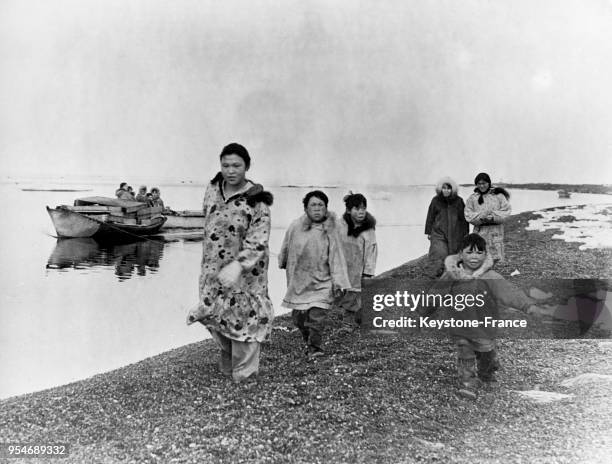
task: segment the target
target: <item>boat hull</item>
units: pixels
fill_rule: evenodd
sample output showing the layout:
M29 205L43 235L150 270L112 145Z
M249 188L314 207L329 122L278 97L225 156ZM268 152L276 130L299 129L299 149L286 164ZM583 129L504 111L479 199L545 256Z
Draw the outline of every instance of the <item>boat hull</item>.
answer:
M150 220L150 224L144 225L137 225L123 224L111 222L105 222L101 224L100 228L93 237L97 239L106 240L113 239L129 239L132 237L139 237L157 234L166 221L166 217L161 216Z
M166 215L167 220L163 228L166 229L203 229L205 216L202 211L182 211Z
M75 213L67 209L59 208L54 209L47 207L48 214L49 214L56 230L57 236L63 238L83 238L92 237L99 231L101 222L93 219L81 214Z
M56 208L54 209L47 207L47 210L55 227L58 237L65 238L87 238L89 237L99 239L129 239L131 238L157 234L166 221L166 217L162 216L156 218L150 219L146 225L140 224L125 224L108 220L108 215L99 215L95 218L63 208Z

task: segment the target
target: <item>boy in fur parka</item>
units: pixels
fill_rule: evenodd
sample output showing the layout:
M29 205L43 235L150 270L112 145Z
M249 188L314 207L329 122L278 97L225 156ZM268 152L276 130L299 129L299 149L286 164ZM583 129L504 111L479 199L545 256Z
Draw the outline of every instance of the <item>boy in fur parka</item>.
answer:
M469 233L469 226L464 215L465 205L463 199L459 196L457 183L448 176L438 181L435 189L436 195L431 201L428 211L425 227L425 233L430 241L426 274L433 279L438 278L444 270L444 260L448 255L458 253L462 239Z
M457 348L457 366L461 388L458 394L471 398L476 398L476 390L482 382L495 382L495 372L500 368L495 349L495 328L484 324L485 316L499 318L499 304L521 310L529 314L538 313L538 309L528 297L518 288L491 269L494 260L487 254L486 241L477 234L469 234L462 240L460 253L448 256L445 261L445 271L435 287L447 294L481 296L484 302L483 307L461 310L454 308L448 308L452 313L452 319L476 320L483 322L476 327L452 327L448 330Z
M303 200L305 214L290 225L285 235L279 256L279 268L286 269L287 283L287 291L282 306L292 309L292 320L300 331L307 346L309 356L314 357L322 355L323 332L327 321L327 313L331 308L335 297L350 287L345 260L339 238L337 219L334 213L327 210L328 198L324 192L316 190L307 194Z
M347 263L348 276L351 286L345 294L335 302L335 306L340 310L343 324L341 331L351 333L361 325L361 286L363 278L370 278L374 276L378 251L377 247L375 230L376 220L367 210L367 199L362 194L350 192L344 199L346 210L339 223L340 238L344 255Z

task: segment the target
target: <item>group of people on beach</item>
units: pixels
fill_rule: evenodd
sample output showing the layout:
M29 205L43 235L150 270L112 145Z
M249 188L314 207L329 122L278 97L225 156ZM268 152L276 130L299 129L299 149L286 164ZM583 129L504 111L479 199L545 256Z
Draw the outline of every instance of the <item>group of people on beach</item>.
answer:
M119 187L115 192L115 196L119 199L123 200L136 201L148 204L150 206L160 206L164 208L164 203L161 197L161 193L159 187L153 187L150 192L147 192L147 188L144 184L140 186L137 194L135 195L132 187L125 182L121 182Z
M454 180L448 177L442 178L436 185L436 195L431 201L426 218L425 231L430 241L427 275L433 278L439 277L444 269L444 261L447 256L461 252L462 239L469 233L469 223L473 224L473 232L478 234L486 240L489 255L494 262L504 262L504 223L511 212L509 201L510 195L504 188L498 187L493 188L490 176L486 173L479 173L474 180L475 188L474 193L468 198L466 204L458 194L458 185Z
M273 201L272 194L245 177L252 161L245 146L232 142L223 148L219 156L221 169L207 186L203 202L205 218L198 306L189 313L187 323L199 322L205 325L220 348L219 370L237 383L255 381L259 368L260 344L268 340L272 329L273 309L268 293L267 273L269 261L270 207ZM367 210L367 199L362 194L350 192L344 199L345 212L339 217L328 209L329 199L323 191L313 189L302 199L304 214L292 222L286 231L278 259L279 268L286 270L287 290L282 305L292 310L292 320L303 337L307 358L324 357L323 338L330 310L335 309L342 313L342 332L351 333L361 324L361 296L362 280L374 277L378 250L375 231L376 221ZM465 204L458 194L457 184L447 177L439 183L428 211L426 231L431 241L427 274L441 283L452 282L450 292L485 291L491 314L499 303L532 313L534 309L530 299L491 268L496 262L504 259L503 238L503 222L510 213L509 196L505 190L492 188L490 176L482 172L475 179L476 188ZM494 373L499 367L495 352L495 341L493 331L476 329L452 333L457 349L459 374L463 393L471 396L480 383L495 381ZM468 221L474 225L474 233L468 235Z

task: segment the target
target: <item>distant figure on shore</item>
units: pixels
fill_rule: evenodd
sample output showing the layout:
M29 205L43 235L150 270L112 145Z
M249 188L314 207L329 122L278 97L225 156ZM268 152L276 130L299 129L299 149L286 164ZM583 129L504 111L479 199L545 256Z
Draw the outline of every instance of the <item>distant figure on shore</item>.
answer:
M465 237L460 245L461 252L447 257L445 261L445 272L432 288L445 294L453 296L453 301L459 301L456 297L461 297L461 301L467 301L466 295L482 298L483 304L479 306L447 307L442 310L447 311L446 320L460 320L466 323L450 325L449 333L457 348L457 367L460 384L459 394L475 400L477 391L482 382L488 383L496 381L495 373L500 367L496 352L496 328L485 324L486 318L499 319L499 304L522 310L528 314L539 313L538 309L524 292L506 280L498 273L490 269L493 263L487 252L487 244L484 238L477 234L472 233ZM467 323L472 321L479 321L473 325Z
M327 210L329 199L323 191L316 190L308 193L302 200L305 214L292 222L286 232L278 259L280 269L286 269L287 289L282 305L291 309L293 322L300 331L307 346L307 356L316 357L323 355L323 333L328 320L327 312L332 308L335 297L340 297L344 291L351 287L339 234L338 220L335 214Z
M432 199L428 210L425 227L425 233L430 241L430 246L428 254L428 261L425 273L432 279L438 278L444 270L444 260L448 255L458 253L463 239L469 232L469 225L465 218L464 211L465 205L463 200L458 194L458 184L449 177L443 177L435 186L436 196Z
M136 201L147 203L147 188L145 185L141 185L139 188L138 194L136 196Z
M350 192L344 199L346 209L339 223L339 233L343 251L347 266L350 287L344 295L335 302L335 306L342 312L343 332L351 333L361 325L362 318L361 303L361 295L362 279L374 277L378 251L375 230L376 220L367 210L367 200L363 194Z
M219 367L222 373L233 378L236 383L256 379L259 370L260 344L269 339L274 313L272 303L268 295L268 279L267 274L269 258L270 210L273 198L261 185L255 184L246 178L246 173L250 166L250 157L246 148L236 143L232 143L223 148L220 155L221 169L207 187L203 202L203 211L205 215L202 266L199 282L199 305L188 316L188 324L198 321L205 325L220 349Z
M486 173L479 173L474 180L476 187L473 194L467 199L465 210L465 216L466 220L474 225L473 232L478 234L485 238L489 252L495 262L503 262L505 257L504 250L504 226L503 224L511 213L511 207L509 202L510 194L503 188L500 187L492 188L490 176Z
M130 200L134 199L132 197L127 190L127 188L128 184L126 182L122 182L119 187L120 188L116 190L115 194L118 199L125 200Z
M151 188L152 202L151 206L161 206L163 211L164 207L164 203L160 196L160 189L156 187Z

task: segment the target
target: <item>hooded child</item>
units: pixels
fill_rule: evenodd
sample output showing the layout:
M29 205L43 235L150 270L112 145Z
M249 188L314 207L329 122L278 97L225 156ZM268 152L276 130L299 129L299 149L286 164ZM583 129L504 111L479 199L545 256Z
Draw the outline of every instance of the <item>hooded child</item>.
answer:
M461 244L461 252L447 257L445 261L445 271L435 286L436 290L448 295L452 295L454 301L473 301L474 305L470 307L464 307L456 304L451 308L445 308L447 319L470 321L478 321L478 324L458 324L449 328L449 333L456 347L457 359L457 367L460 385L458 393L462 396L475 399L477 390L482 384L496 382L495 373L500 367L497 357L495 340L496 336L496 329L491 319L499 320L499 305L511 307L530 314L539 313L538 309L524 292L491 269L494 261L488 256L486 241L480 235L472 233L466 236ZM469 300L465 295L474 297Z

